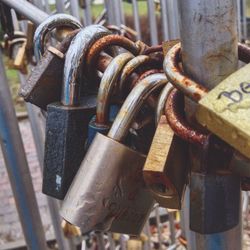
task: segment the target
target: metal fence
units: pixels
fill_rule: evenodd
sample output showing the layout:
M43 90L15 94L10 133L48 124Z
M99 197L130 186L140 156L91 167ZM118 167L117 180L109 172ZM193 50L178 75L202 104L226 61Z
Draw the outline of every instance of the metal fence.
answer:
M1 75L0 96L0 103L3 109L8 107L7 112L0 113L0 123L5 125L6 137L8 141L4 151L5 158L13 188L20 216L24 218L22 223L26 240L31 249L45 249L45 239L41 224L38 208L34 199L34 194L30 181L25 184L21 172L25 172L29 176L25 154L22 148L22 143L10 97L7 81L4 72L4 67L1 61L0 68ZM29 18L37 25L47 17L46 13L50 14L55 12L60 13L70 13L80 20L86 25L102 21L105 17L107 22L118 26L127 25L126 20L126 12L123 0L104 0L103 7L98 16L94 18L93 10L91 0L80 1L76 0L71 0L67 1L59 0L55 0L55 9L53 10L54 6L50 5L48 0L32 0L33 4L43 11L41 13L34 7L33 15ZM147 12L147 19L151 45L155 45L162 42L159 37L163 40L176 39L180 38L180 32L178 24L178 9L176 0L162 0L158 1L150 0L145 1ZM152 212L148 222L147 222L143 231L147 238L143 246L144 249L151 249L151 238L149 224L153 219L157 229L157 241L159 244L158 249L176 249L178 246L176 238L180 232L175 229L175 222L174 213L162 210L157 205ZM42 166L43 154L44 131L44 125L38 110L29 104L27 104L28 115L30 121L35 142L40 165ZM58 243L60 249L72 249L76 248L75 242L66 239L63 235L61 230L60 219L58 212L60 204L48 198L48 204L55 233L55 237ZM240 40L244 39L248 39L248 20L246 14L247 5L246 0L237 0L238 6L238 22L239 36ZM130 2L132 12L133 28L138 39L142 39L142 31L141 18L139 4L141 1L132 0L125 2ZM116 249L114 239L110 234L94 233L89 236L95 239L99 246L99 249ZM33 9L25 10L22 5L24 1L3 0L1 1L13 7L18 11L22 13L26 11L32 12ZM161 233L166 223L170 230L170 240L171 244L167 247L162 245L164 240ZM129 237L122 234L118 239L120 248L125 250ZM248 204L248 196L245 194L245 204L242 209L247 210ZM24 75L19 74L21 83L25 84L26 79ZM82 249L88 249L86 242L83 237L83 245ZM20 188L23 189L24 196L20 197ZM164 223L160 219L165 217L167 218ZM12 155L16 155L17 157L11 161ZM26 224L27 215L30 222ZM35 229L29 226L35 224ZM31 4L26 6L31 8ZM22 165L22 169L17 168ZM32 200L26 200L27 197ZM159 29L159 21L161 29Z

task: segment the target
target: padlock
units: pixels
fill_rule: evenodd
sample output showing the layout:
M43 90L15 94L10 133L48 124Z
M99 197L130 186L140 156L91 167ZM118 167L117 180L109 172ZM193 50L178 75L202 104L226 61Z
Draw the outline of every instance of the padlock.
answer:
M233 151L231 147L227 148L226 144L220 140L214 135L201 132L188 127L181 119L178 114L171 116L170 117L167 111L169 124L174 131L178 135L183 139L193 144L196 147L191 147L193 156L190 160L190 166L199 165L199 169L192 169L190 185L190 229L201 234L205 234L216 233L228 230L237 225L239 221L239 210L238 210L240 202L240 177L234 175L228 170L228 166L231 160ZM169 94L168 101L171 99L172 107L179 103L178 99L183 96L181 92L175 89ZM236 204L236 206L232 206L232 204ZM170 104L168 108L171 108Z
M86 147L88 147L92 142L97 132L106 135L110 129L111 123L110 118L114 120L114 116L118 113L119 109L118 105L111 105L111 98L114 91L115 86L123 68L127 62L133 58L133 55L129 53L122 53L113 59L105 71L102 77L98 92L97 99L97 108L96 106L97 114L91 120L89 125L88 134L88 138ZM112 106L111 111L108 107Z
M192 172L190 179L190 229L201 234L209 234L223 232L233 228L239 223L240 195L240 178L231 174L225 175L216 175L205 173Z
M92 25L83 29L78 33L78 31L75 31L59 45L55 48L51 47L46 51L43 57L39 60L38 64L32 71L28 79L27 80L27 84L20 89L20 94L26 101L31 103L45 110L46 110L48 104L54 102L59 101L62 94L62 83L64 64L65 64L64 55L68 49L71 42L79 45L78 50L74 44L71 48L71 52L68 53L67 57L73 56L66 61L71 65L71 60L72 62L77 55L78 61L84 61L83 58L85 57L88 47L93 43L99 38L106 35L111 34L108 30L102 26L98 25ZM75 36L77 32L79 36L75 37ZM75 38L72 42L73 37Z
M143 171L144 179L152 193L154 198L158 202L160 206L172 209L181 209L182 202L185 190L186 184L188 165L188 143L175 135L168 123L165 113L165 109L167 109L167 98L172 87L169 83L163 90L159 98L157 109L157 127L152 144L145 163Z
M44 47L46 36L49 33L54 29L58 27L63 27L75 29L78 29L82 27L81 23L74 17L70 15L66 14L58 13L60 14L55 14L51 16L50 16L38 26L35 32L33 41L34 43L34 50L35 56L37 61L39 61L45 50Z
M79 65L81 62L78 57L74 57L74 60L68 61L67 56L71 57L71 54L67 53L65 62L63 86L64 91L62 97L61 102L52 103L47 106L46 136L45 145L44 167L43 176L43 193L59 199L63 199L79 167L84 156L84 147L87 136L88 124L91 118L95 114L96 100L95 96L85 96L80 99L80 79L75 78L80 67ZM71 52L74 45L74 53L78 52L78 54L83 53L77 43L71 43L70 50L67 50Z
M28 64L27 60L26 51L27 39L26 42L25 40L20 48L19 46L16 56L14 60L13 67L13 68L18 70L23 74L27 74L28 72L28 67L27 69Z
M194 101L199 102L196 114L196 118L199 123L207 128L212 132L225 141L244 155L250 159L250 128L249 126L250 122L249 118L250 113L249 104L250 106L249 76L248 72L250 69L250 63L229 76L207 94L208 90L180 72L178 65L180 61L180 44L176 44L169 52L165 58L164 63L164 70L171 82Z
M83 233L85 233L91 230L109 231L128 234L138 235L141 231L154 202L149 192L146 187L142 177L142 170L145 160L145 156L129 148L121 143L126 136L133 120L136 116L145 100L151 93L152 91L163 87L166 83L166 77L162 74L155 74L146 78L133 89L126 99L121 108L107 136L98 133L92 143L70 188L63 202L61 212L62 217L71 224L77 225L81 228Z

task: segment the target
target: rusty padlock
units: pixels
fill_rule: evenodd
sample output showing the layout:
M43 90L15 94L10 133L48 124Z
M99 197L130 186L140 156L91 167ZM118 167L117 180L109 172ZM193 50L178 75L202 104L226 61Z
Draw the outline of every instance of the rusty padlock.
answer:
M66 61L68 62L70 67L72 61L74 61L74 57L78 57L76 61L80 61L82 62L86 54L87 50L91 44L99 38L106 35L111 34L108 30L102 26L98 25L93 25L85 28L79 31L75 31L70 35L60 44L56 48L50 47L45 53L39 61L37 65L32 71L27 81L27 84L20 89L20 94L26 101L31 103L45 110L46 110L48 104L54 102L59 101L62 94L62 90L63 72L65 61L65 54L69 47L71 41L75 44L79 45L76 51L76 46L71 48L66 58L70 58ZM75 37L77 33L79 36ZM72 41L73 37L75 39ZM79 66L80 68L83 66Z
M154 90L161 88L166 84L166 77L162 74L155 74L144 79L133 89L123 104L107 136L102 135L98 133L92 143L70 188L63 202L61 212L62 217L67 221L80 227L84 233L93 230L109 231L136 235L140 234L144 224L153 204L153 200L142 178L142 170L145 160L145 156L129 148L121 143L126 136L133 120L136 116L145 100Z

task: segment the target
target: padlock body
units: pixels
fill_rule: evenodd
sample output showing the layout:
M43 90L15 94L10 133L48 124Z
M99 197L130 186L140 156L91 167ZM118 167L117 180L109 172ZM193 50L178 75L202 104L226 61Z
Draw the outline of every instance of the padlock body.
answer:
M144 166L143 173L144 179L152 193L153 196L160 206L172 209L181 209L181 206L185 190L188 171L188 143L177 136L174 133L167 123L165 116L162 116L159 123L146 161Z
M196 116L199 123L207 127L212 132L232 146L248 158L250 158L250 86L250 64L248 64L231 75L209 92L205 97L200 100Z
M230 175L220 175L204 174L192 172L191 174L190 187L190 229L201 234L209 234L223 232L231 229L239 223L240 196L240 179L238 176Z
M20 89L20 95L24 98L26 102L29 102L35 105L44 110L46 110L48 104L59 101L61 96L62 85L63 79L63 74L64 60L56 56L47 50L44 55L41 59L37 64L37 66L33 68L27 80L27 84Z
M62 217L67 221L82 228L82 234L92 230L97 230L108 231L127 234L138 235L141 231L154 202L142 178L142 170L145 160L145 156L99 133L95 137L67 194L63 202L61 212Z
M84 146L87 136L88 122L95 112L96 102L96 98L92 96L93 97L85 97L82 101L81 105L77 107L69 107L63 106L59 103L55 103L48 105L48 112L46 124L46 130L45 151L44 160L43 183L43 193L58 199L63 199L79 167L84 156Z

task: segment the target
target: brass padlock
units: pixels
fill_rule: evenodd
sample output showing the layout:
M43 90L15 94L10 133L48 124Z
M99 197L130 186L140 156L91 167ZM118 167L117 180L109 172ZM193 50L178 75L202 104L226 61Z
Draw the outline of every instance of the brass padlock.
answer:
M145 181L150 189L156 201L163 207L174 209L181 209L182 200L185 191L187 174L188 160L188 143L182 140L182 139L175 135L168 123L165 113L167 98L172 87L171 83L165 87L160 96L157 107L157 122L158 124L152 144L144 166L143 173Z
M131 92L122 106L107 136L97 134L90 147L72 184L63 202L61 212L62 217L67 221L80 227L84 233L93 230L109 231L127 234L139 235L141 231L154 202L142 178L142 169L145 162L145 156L129 148L121 143L126 136L133 120L136 116L145 100L152 92L152 91L163 87L167 82L166 77L162 74L154 74L141 81Z

